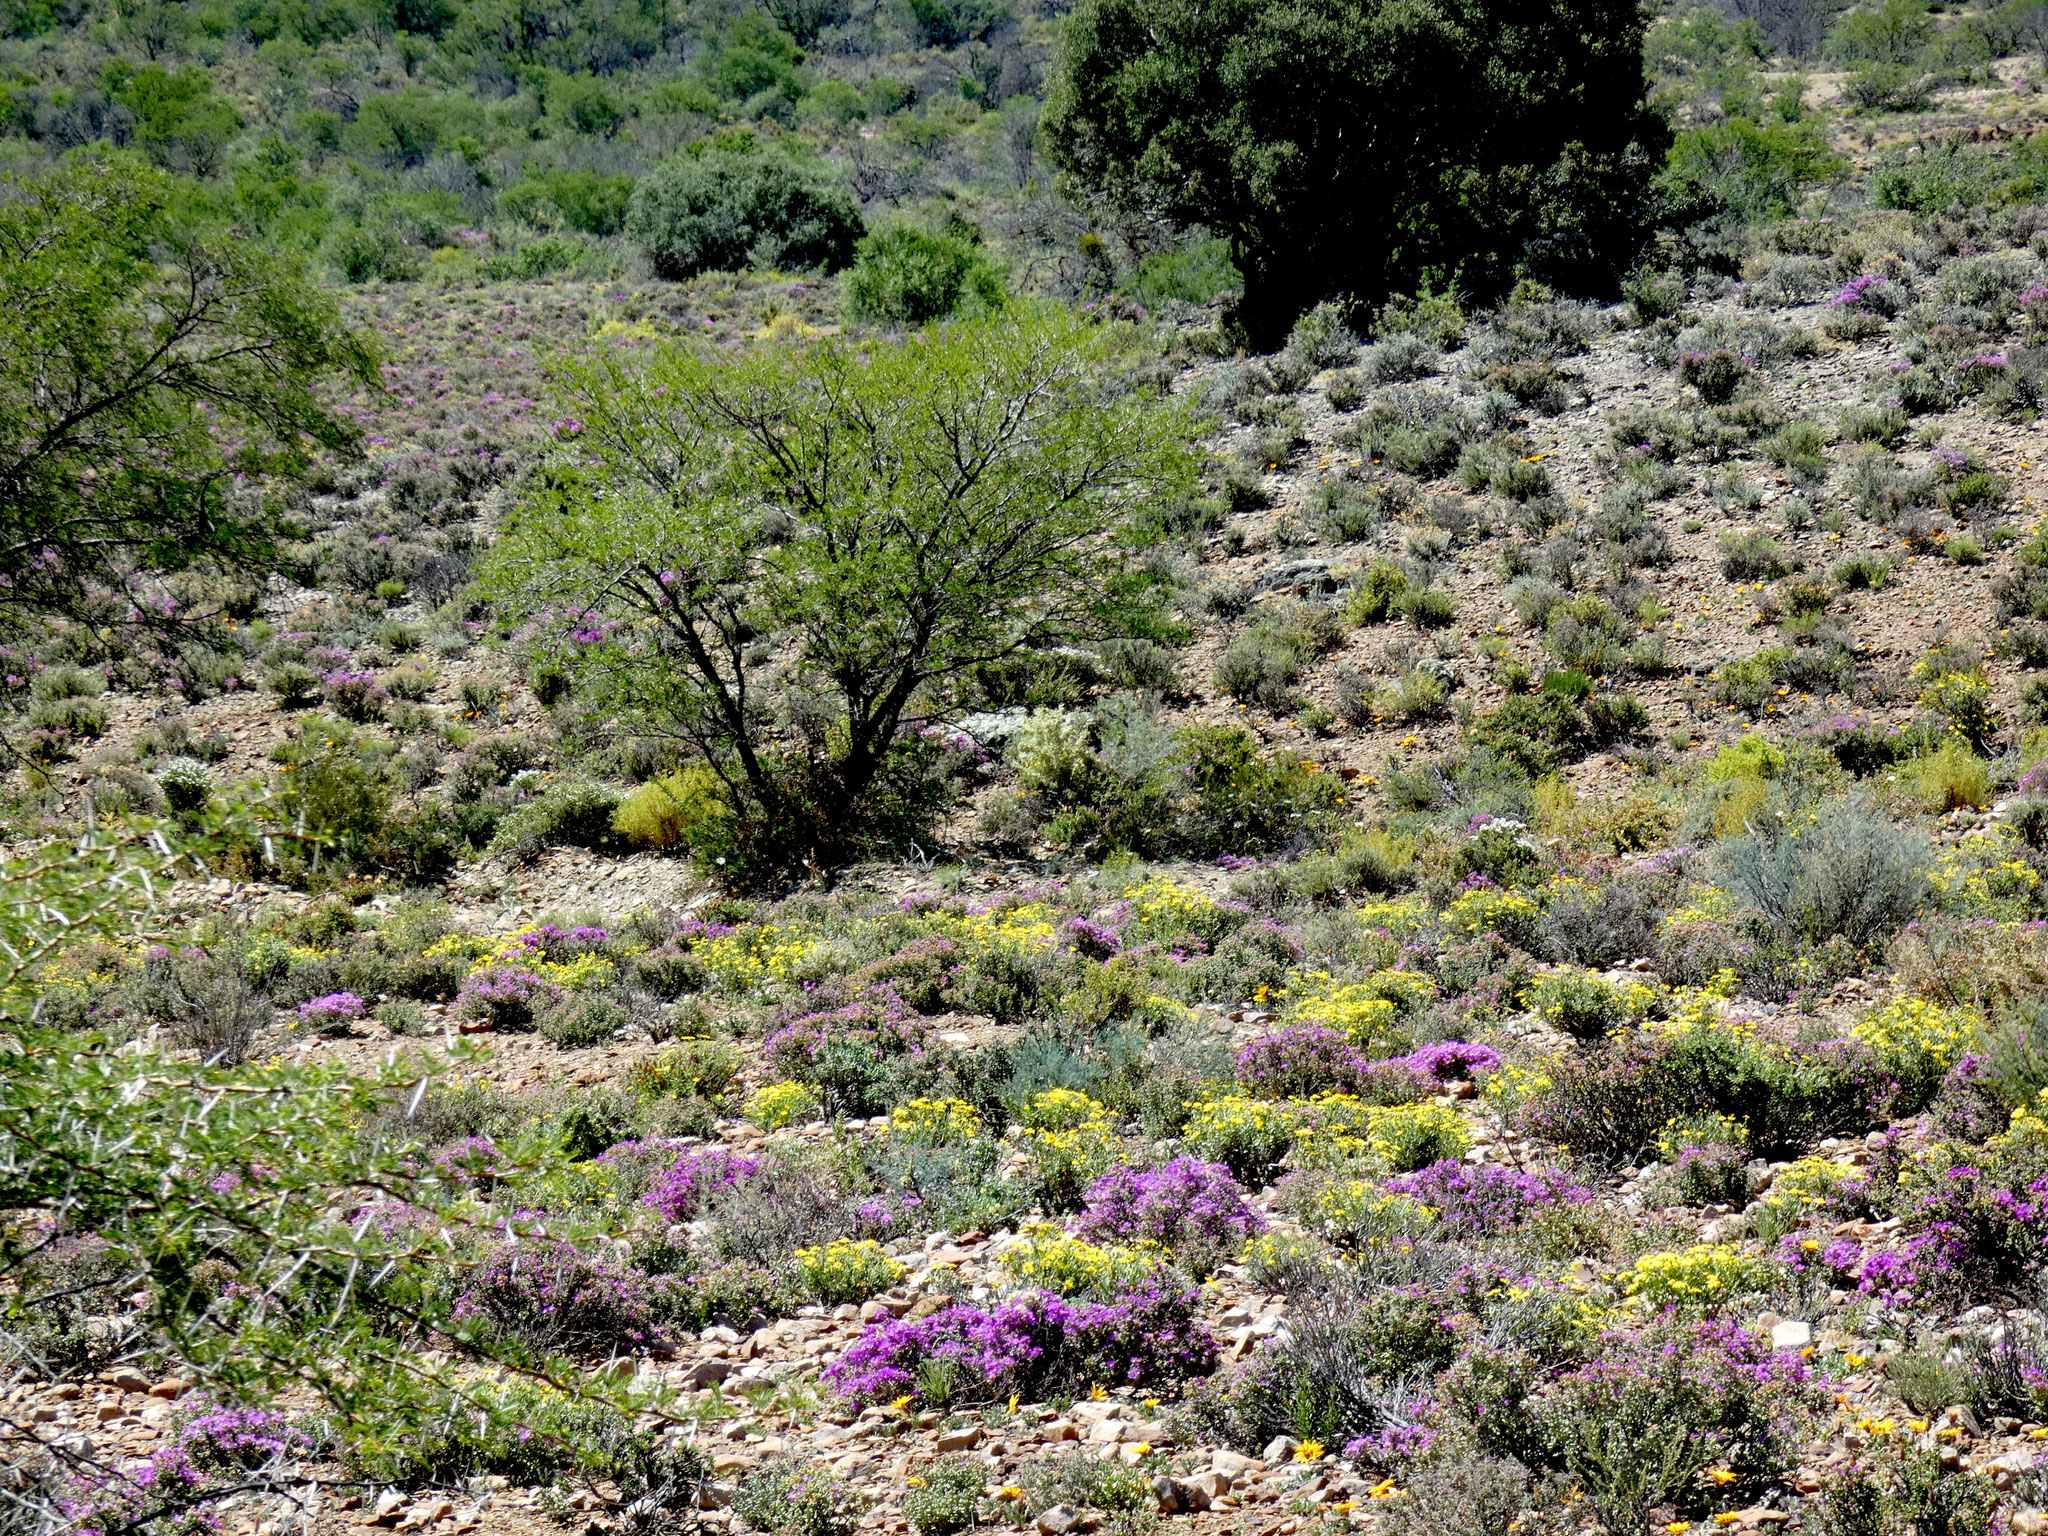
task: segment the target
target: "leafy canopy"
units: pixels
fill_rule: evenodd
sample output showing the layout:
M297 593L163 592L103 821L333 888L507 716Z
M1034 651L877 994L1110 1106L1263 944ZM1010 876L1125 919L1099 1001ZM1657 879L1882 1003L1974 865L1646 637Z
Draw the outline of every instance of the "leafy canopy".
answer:
M1630 0L1278 0L1085 0L1066 21L1045 115L1046 138L1064 171L1121 210L1203 227L1227 239L1246 286L1239 316L1256 344L1277 345L1293 317L1322 299L1348 295L1369 299L1428 283L1499 293L1522 272L1558 283L1611 285L1641 246L1649 181L1668 139L1663 121L1646 105L1642 9Z
M275 523L242 482L298 470L313 448L352 449L356 430L321 403L315 387L332 374L373 381L375 358L367 343L344 330L337 308L290 261L252 249L181 202L179 183L124 156L73 154L44 175L0 186L0 423L0 615L91 614L95 592L119 591L145 615L164 613L163 600L139 585L147 573L176 572L206 561L256 565L267 555Z
M626 232L644 248L658 276L679 281L706 270L741 270L749 266L839 269L849 262L862 231L860 215L851 194L830 170L748 142L697 148L657 167L633 189L626 216Z
M1188 410L1127 376L1136 335L1046 307L1014 306L999 315L886 342L824 341L711 357L683 346L597 353L561 364L558 381L586 422L576 445L538 477L492 553L488 580L508 602L545 620L541 644L593 706L643 732L679 741L720 776L738 814L735 834L765 868L839 855L859 845L883 771L904 734L943 716L948 682L1009 654L1112 631L1129 590L1121 537L1133 513L1154 497L1184 492L1193 474Z

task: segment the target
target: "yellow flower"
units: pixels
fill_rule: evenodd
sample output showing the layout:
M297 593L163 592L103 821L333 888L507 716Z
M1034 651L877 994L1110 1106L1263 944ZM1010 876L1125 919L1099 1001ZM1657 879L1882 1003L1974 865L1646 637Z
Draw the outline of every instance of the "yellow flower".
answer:
M1149 1442L1142 1441L1134 1443L1131 1448L1134 1459L1142 1459L1150 1454L1151 1446Z
M906 1485L910 1487L920 1487L924 1486L924 1481L921 1477L912 1476L906 1479Z
M899 1413L907 1412L913 1401L913 1395L905 1395L891 1401L890 1408Z
M1388 1476L1384 1480L1368 1489L1367 1494L1370 1499L1381 1500L1396 1496L1400 1492L1392 1476Z
M1016 1501L1023 1499L1023 1489L1017 1485L1005 1485L998 1490L996 1497L1002 1500Z
M1845 1365L1852 1370L1860 1369L1868 1363L1868 1357L1860 1354L1852 1353L1846 1353L1844 1357Z
M1091 1401L1102 1401L1107 1399L1107 1394L1104 1388L1099 1385L1095 1385L1090 1388L1089 1396Z
M1908 1428L1916 1434L1925 1432L1929 1425L1929 1421L1922 1419L1909 1419L1905 1421ZM1885 1429L1889 1430L1889 1421L1885 1421Z
M1298 1445L1294 1453L1294 1460L1298 1462L1313 1462L1321 1459L1325 1453L1325 1447L1321 1441L1309 1440Z
M1019 1394L1014 1393L1009 1396L1007 1407L1007 1411L1014 1414L1017 1410L1019 1405Z
M1677 1520L1665 1524L1663 1529L1672 1536L1683 1536L1692 1529L1691 1522L1682 1520Z
M1714 1524L1725 1527L1736 1523L1741 1517L1739 1513L1733 1512L1724 1512L1714 1516Z
M1737 1480L1738 1475L1730 1470L1722 1468L1711 1468L1706 1470L1706 1476L1718 1486L1724 1486Z

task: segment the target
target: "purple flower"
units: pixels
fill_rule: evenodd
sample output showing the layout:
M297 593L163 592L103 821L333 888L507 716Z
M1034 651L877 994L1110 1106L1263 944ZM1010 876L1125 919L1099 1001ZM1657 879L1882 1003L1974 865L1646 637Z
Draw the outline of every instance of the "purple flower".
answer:
M1183 1156L1152 1169L1117 1168L1095 1180L1083 1194L1084 1207L1075 1225L1079 1235L1097 1241L1150 1239L1172 1249L1198 1239L1241 1241L1264 1230L1267 1222L1247 1203L1244 1189L1223 1165Z
M367 1012L364 1001L354 993L341 991L314 998L299 1005L298 1012L301 1022L310 1025L329 1026L363 1018Z
M1174 1293L1155 1286L1103 1304L1073 1306L1045 1292L1027 1293L986 1309L961 1302L923 1318L877 1320L822 1377L856 1405L886 1401L914 1390L916 1368L928 1360L951 1365L956 1399L989 1402L1013 1392L1030 1399L1053 1387L1170 1382L1205 1375L1215 1364L1215 1341L1194 1321L1195 1292Z
M1518 1226L1539 1208L1592 1201L1592 1193L1557 1170L1529 1172L1497 1165L1468 1166L1448 1158L1411 1173L1385 1180L1384 1189L1406 1195L1436 1209L1445 1229L1488 1237Z
M686 1151L656 1179L643 1198L643 1203L661 1213L670 1223L694 1218L708 1195L754 1176L760 1169L760 1160L735 1155L717 1146Z

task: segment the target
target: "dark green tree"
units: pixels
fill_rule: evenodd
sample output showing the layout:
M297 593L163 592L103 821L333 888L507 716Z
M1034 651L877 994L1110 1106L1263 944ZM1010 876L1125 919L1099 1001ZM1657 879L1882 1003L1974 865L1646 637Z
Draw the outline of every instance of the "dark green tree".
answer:
M1204 227L1227 239L1245 285L1239 319L1256 344L1276 345L1294 317L1321 299L1345 295L1367 300L1425 284L1496 294L1523 273L1575 288L1610 287L1636 258L1648 220L1650 182L1668 141L1668 128L1648 104L1642 62L1644 18L1634 0L1087 0L1066 20L1045 118L1047 139L1061 168L1123 213Z
M144 617L166 612L146 578L211 562L255 566L267 559L275 526L260 497L235 491L301 468L315 449L350 450L358 435L316 392L330 376L375 382L375 354L290 261L258 251L193 211L178 182L127 157L78 153L36 178L0 184L0 442L0 621L51 613L86 616L107 592L125 596Z

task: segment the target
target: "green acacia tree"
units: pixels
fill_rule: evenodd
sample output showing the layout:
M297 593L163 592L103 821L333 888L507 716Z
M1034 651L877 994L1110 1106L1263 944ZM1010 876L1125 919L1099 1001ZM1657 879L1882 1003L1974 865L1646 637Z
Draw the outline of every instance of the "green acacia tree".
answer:
M1046 139L1063 171L1123 214L1203 227L1228 240L1245 285L1239 318L1256 345L1278 345L1293 318L1320 300L1346 295L1368 300L1427 282L1498 293L1522 271L1559 283L1610 285L1633 264L1647 221L1649 184L1669 137L1662 119L1648 106L1642 60L1644 12L1634 0L1087 0L1065 22L1044 118Z
M833 339L712 356L684 346L599 352L562 363L558 380L583 418L580 436L533 484L490 556L486 581L504 602L543 619L537 643L589 704L639 732L678 741L720 777L732 807L733 852L762 872L840 857L860 846L904 734L942 719L948 681L1017 652L1109 632L1132 619L1124 533L1134 511L1157 497L1185 493L1194 469L1189 408L1132 378L1135 331L1089 323L1053 307L1024 307L891 342Z
M261 565L277 526L258 498L234 496L236 484L296 471L316 449L351 450L359 433L316 394L328 377L375 381L375 353L342 324L338 308L289 261L259 251L196 212L189 187L126 156L75 153L41 176L0 185L0 436L0 618L56 613L89 618L107 592L124 594L144 618L165 614L141 579L207 562Z

